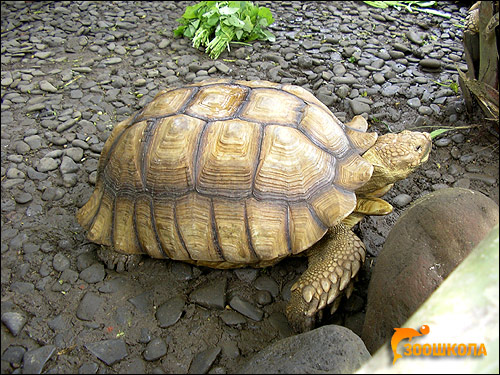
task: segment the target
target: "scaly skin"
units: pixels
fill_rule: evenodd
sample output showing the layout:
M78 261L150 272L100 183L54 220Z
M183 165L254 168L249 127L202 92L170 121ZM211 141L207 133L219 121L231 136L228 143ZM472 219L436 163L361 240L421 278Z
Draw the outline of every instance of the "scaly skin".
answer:
M286 310L287 317L293 328L299 332L313 328L317 317L327 305L338 305L340 298L357 273L365 257L366 252L365 247L361 241L350 229L367 214L382 215L392 212L392 205L379 198L387 192L396 181L406 178L410 174L419 166L427 160L431 149L431 137L426 133L404 131L398 134L389 134L379 137L375 144L362 156L374 166L374 171L371 179L356 191L359 203L355 210L339 224L328 231L323 238L319 241L308 251L309 261L309 267L292 287L291 298Z
M326 306L331 304L336 300L340 301L340 297L346 290L348 285L358 272L366 254L365 245L345 224L341 223L328 231L323 238L308 251L309 267L292 287L291 298L286 310L287 319L296 331L303 331L312 329L315 323L317 312L321 310Z

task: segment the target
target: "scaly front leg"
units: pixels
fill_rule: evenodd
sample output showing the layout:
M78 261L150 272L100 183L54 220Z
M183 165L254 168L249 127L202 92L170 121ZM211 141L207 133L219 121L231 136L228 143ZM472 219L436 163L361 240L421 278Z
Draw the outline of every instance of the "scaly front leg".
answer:
M337 305L350 282L356 275L366 255L366 250L362 241L345 225L341 223L329 230L321 240L308 251L309 263L308 268L292 287L291 299L286 309L286 315L293 328L297 331L304 331L312 329L316 321L317 313L330 304Z

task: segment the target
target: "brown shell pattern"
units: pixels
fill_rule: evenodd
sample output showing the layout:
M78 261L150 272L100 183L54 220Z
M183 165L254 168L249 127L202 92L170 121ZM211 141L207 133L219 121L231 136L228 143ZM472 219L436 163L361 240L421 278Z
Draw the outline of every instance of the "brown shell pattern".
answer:
M342 123L313 95L301 87L264 81L211 80L188 86L162 91L142 110L116 126L104 146L99 160L95 190L89 200L77 213L78 222L88 231L88 238L96 243L111 246L118 252L129 254L146 253L155 258L170 258L220 268L250 265L262 266L274 263L285 256L303 251L320 239L327 230L352 212L356 203L354 191L371 177L373 167L359 155L375 143L377 135L350 128Z

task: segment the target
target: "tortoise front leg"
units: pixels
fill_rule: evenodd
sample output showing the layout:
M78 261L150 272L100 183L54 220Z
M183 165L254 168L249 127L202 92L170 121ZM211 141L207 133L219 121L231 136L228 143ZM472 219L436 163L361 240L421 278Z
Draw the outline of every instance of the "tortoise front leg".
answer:
M286 309L286 315L293 328L297 331L303 331L312 329L316 320L316 316L324 307L333 303L338 304L341 296L345 291L351 280L357 273L365 258L366 250L362 241L345 225L341 223L328 231L322 239L308 251L309 264L307 269L292 287L291 299Z

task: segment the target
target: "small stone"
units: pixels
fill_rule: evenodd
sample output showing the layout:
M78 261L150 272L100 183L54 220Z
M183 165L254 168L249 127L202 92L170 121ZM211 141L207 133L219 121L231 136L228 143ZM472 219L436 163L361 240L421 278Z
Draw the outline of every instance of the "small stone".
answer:
M243 316L239 313L235 311L228 310L224 310L220 315L221 320L226 324L230 326L235 325L242 324L246 322L246 320L244 316Z
M370 106L367 104L363 102L356 100L351 100L350 103L351 108L354 114L357 115L364 113L369 113L370 111Z
M15 367L20 367L23 357L26 352L26 350L24 347L15 345L10 345L5 351L2 355L2 361L6 361L13 365L15 365Z
M208 349L203 351L196 354L191 363L188 373L191 374L204 374L208 372L208 371L219 354L221 349L218 345L217 347Z
M407 205L411 202L412 198L410 195L406 194L403 193L398 195L394 198L393 199L392 203L396 206L400 208L401 208Z
M9 168L6 174L7 178L14 179L23 179L26 177L25 173L16 168Z
M76 172L79 170L79 166L77 165L73 159L67 156L63 156L62 162L60 166L60 169L62 174L66 174Z
M27 321L26 317L22 314L17 312L6 312L1 315L1 320L9 330L12 334L12 335L17 336L20 332L26 323Z
M40 172L45 172L57 169L58 165L59 165L57 161L54 159L45 157L41 159L40 160L37 166L37 171Z
M167 352L167 345L163 339L159 338L154 338L156 339L151 340L146 347L146 348L143 353L144 359L148 361L154 361L164 356Z
M425 59L420 60L419 64L425 72L426 71L431 71L431 72L440 70L442 65L440 60L429 58Z
M96 313L103 301L99 296L91 292L87 292L82 299L79 304L76 314L79 319L88 321L92 321L94 318L95 313Z
M444 147L448 146L451 142L451 139L449 138L441 138L434 141L433 140L433 144L439 147Z
M47 345L42 347L35 349L30 350L25 353L23 360L23 373L30 374L40 374L42 371L45 364L50 358L57 348L53 345Z
M54 256L53 261L53 266L56 271L61 272L68 268L70 266L70 262L68 258L64 255L62 253L58 253Z
M78 370L78 373L81 374L96 374L99 368L99 366L94 362L84 362L80 367Z
M261 290L268 291L273 297L277 297L279 293L279 286L274 279L266 275L261 275L263 276L260 276L255 280L254 285L257 290Z
M385 78L384 78L383 74L379 73L375 73L374 75L373 73L373 79L376 84L380 84L380 85L384 83L385 82Z
M209 308L224 309L225 307L225 296L227 280L228 279L224 278L210 283L200 288L193 291L190 295L190 300L202 306Z
M21 192L19 193L14 195L14 200L15 198L16 203L20 204L24 204L29 202L32 201L33 198L31 194L26 192Z
M421 102L420 102L419 98L412 98L407 101L407 103L408 105L413 108L417 108L421 106Z
M108 65L112 65L120 63L122 60L122 58L118 57L111 57L113 58L109 58L103 61L104 64Z
M41 90L52 93L57 92L57 88L56 88L49 82L45 80L43 80L39 82L39 86Z
M85 269L80 273L79 278L90 284L92 283L96 283L100 282L104 280L105 274L104 266L100 263L94 263L89 267Z
M121 339L112 339L86 344L85 347L94 355L104 362L109 366L119 361L124 358L128 355L126 346L125 342Z
M165 328L170 326L176 323L180 318L184 310L185 300L181 296L177 296L170 299L158 307L156 314L156 318L161 328Z
M239 296L235 296L230 300L229 304L233 309L237 311L243 315L248 317L253 320L257 321L261 321L264 313L261 309L256 307L247 301L243 300Z

